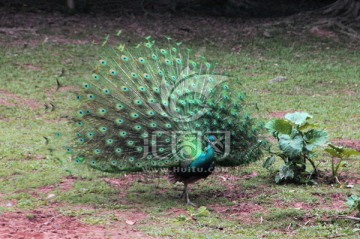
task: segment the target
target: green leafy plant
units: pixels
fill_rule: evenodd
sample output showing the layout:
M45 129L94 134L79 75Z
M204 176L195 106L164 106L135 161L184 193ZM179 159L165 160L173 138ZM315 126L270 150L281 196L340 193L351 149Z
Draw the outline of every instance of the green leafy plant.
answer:
M197 208L199 209L189 208L188 212L189 210L190 215L192 218L201 217L208 216L210 213L208 209L204 206L200 206L202 207Z
M339 146L334 145L332 144L328 144L328 148L324 150L329 153L331 155L332 159L331 163L332 177L333 181L339 183L338 177L339 175L340 169L346 166L347 164L346 160L348 160L353 156L360 156L360 152L356 150Z
M347 204L348 204L350 208L356 210L358 215L360 216L360 197L359 197L355 195L351 195L347 200Z
M274 152L269 150L271 155L266 159L263 166L268 169L271 169L273 164L276 160L277 157L282 159L285 162L277 172L275 179L275 183L286 182L290 182L307 183L311 181L311 176L317 176L318 172L315 164L313 160L315 156L314 150L318 147L326 144L328 140L328 135L326 131L315 129L316 125L308 122L312 117L311 115L305 112L296 112L292 113L286 114L284 119L275 119L268 122L264 127L277 139L280 152ZM313 172L308 172L306 168L307 161L313 166Z
M196 220L200 217L206 217L210 215L210 211L204 206L200 206L202 207L196 208L198 209L191 207L188 210L189 216L185 215L181 215L178 217L177 218L178 221L185 221Z

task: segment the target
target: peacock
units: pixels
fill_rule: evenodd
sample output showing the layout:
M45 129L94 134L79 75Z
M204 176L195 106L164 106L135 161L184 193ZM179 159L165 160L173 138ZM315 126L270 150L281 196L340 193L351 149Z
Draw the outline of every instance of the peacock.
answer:
M134 47L120 44L116 47L104 46L103 53L89 78L84 81L76 92L77 109L72 116L74 132L72 143L66 147L66 152L75 163L87 165L91 168L110 173L133 172L164 169L168 170L170 183L182 182L184 186L183 196L188 204L194 205L189 199L188 185L209 176L214 170L216 166L233 167L250 163L261 158L264 142L260 138L259 133L262 127L248 113L244 113L244 105L245 94L231 90L229 83L230 77L216 71L217 66L208 62L206 58L168 37L159 44L151 37L147 37Z

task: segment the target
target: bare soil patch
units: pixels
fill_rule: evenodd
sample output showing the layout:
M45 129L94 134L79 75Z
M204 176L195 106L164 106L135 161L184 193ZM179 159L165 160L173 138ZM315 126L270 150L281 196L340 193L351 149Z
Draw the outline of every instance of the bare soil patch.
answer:
M182 215L189 216L190 216L188 211L184 209L178 208L173 208L168 210L164 213L169 217L178 217Z
M113 238L130 238L134 239L149 238L153 238L146 235L136 229L134 225L147 217L144 213L126 212L127 213L118 212L114 215L119 219L110 225L87 225L75 217L64 216L53 209L50 208L46 209L42 209L25 212L11 212L3 213L0 218L0 238L18 239L25 238L43 239L86 238L96 239ZM131 221L135 223L129 223Z
M43 68L37 65L29 64L26 64L22 65L22 67L28 70L36 71L40 71L44 69Z
M326 199L323 195L319 194L319 195L315 194L313 195L319 198L318 202L311 203L301 202L286 202L278 200L272 203L277 206L276 207L284 209L294 209L305 212L303 216L294 217L298 223L305 225L316 225L319 219L315 216L318 212L315 210L324 210L332 213L328 217L326 213L322 216L322 221L329 221L333 220L332 212L337 211L335 212L340 212L346 210L347 208L345 196L341 194L336 193L334 194L330 194L330 199Z
M127 203L127 201L126 197L128 193L128 190L135 182L140 181L141 181L141 175L139 174L127 174L119 178L108 178L104 179L105 182L119 189L119 203Z
M66 176L68 177L63 178L61 182L59 184L55 184L42 187L36 189L32 194L37 197L43 194L45 195L47 194L51 195L49 194L58 187L61 191L65 192L70 191L73 187L73 185L77 179L76 177L70 176Z
M340 182L344 182L347 185L360 185L360 174L352 173L348 173L344 174L346 173L341 174L340 172L340 176L339 178Z
M9 107L26 107L31 109L32 110L36 110L42 107L42 105L41 103L31 99L25 99L17 95L5 90L0 90L0 105L3 105Z
M336 40L338 40L338 37L336 33L325 27L315 26L310 29L310 33L314 35L315 36L319 37L332 38Z
M229 174L216 174L221 182L222 187L223 186L224 190L219 191L215 191L212 193L212 197L216 197L221 198L225 197L231 201L235 202L239 200L245 199L249 199L253 198L262 194L273 194L274 190L264 185L251 189L245 189L241 187L241 184L237 183L243 180L248 180L258 176L257 172L253 172L248 174L240 176L236 176Z
M272 112L268 115L272 118L284 118L285 115L289 113L294 113L294 111L279 111L277 112Z
M256 213L262 212L265 213L268 211L265 208L257 204L250 202L243 202L245 203L240 203L233 206L225 206L216 204L214 205L210 205L209 208L215 211L215 212L225 216L226 218L238 220L242 223L249 224L257 223L261 223L261 219L258 219L252 216Z
M334 145L339 145L341 146L350 148L360 151L360 140L344 139L335 139L331 141L333 142L332 143L336 144Z
M287 208L292 208L302 210L311 211L315 209L320 209L332 211L342 211L346 209L347 208L346 203L345 205L346 200L345 196L341 194L330 194L330 199L326 200L323 196L319 196L319 202L313 203L296 202L292 203L283 204L282 207Z
M127 174L119 178L108 178L104 179L104 181L115 187L120 188L123 190L125 190L129 188L133 183L137 181L141 181L141 176L143 175L137 174Z
M53 87L46 91L47 94L50 95L56 92L77 92L79 91L78 87L74 86L61 86L61 87L57 89L57 87Z
M73 187L74 184L77 179L77 178L72 176L68 176L66 177L61 181L59 186L62 191L67 192L65 191L70 191Z
M339 193L335 193L330 195L331 199L330 205L322 204L324 205L319 205L319 207L324 209L329 210L339 211L343 210L347 208L347 205L345 204L346 200L346 196L342 194Z

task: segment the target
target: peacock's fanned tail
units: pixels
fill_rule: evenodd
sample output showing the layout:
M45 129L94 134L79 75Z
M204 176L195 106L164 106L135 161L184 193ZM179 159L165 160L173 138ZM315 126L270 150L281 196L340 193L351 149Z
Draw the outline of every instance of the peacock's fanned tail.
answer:
M82 84L82 93L77 96L80 106L74 118L76 127L75 142L67 151L76 162L88 164L93 168L108 172L137 171L152 168L159 168L177 166L184 160L192 160L203 152L209 134L215 135L219 140L217 150L219 154L217 163L224 166L234 166L257 160L262 155L258 140L258 133L252 118L242 112L243 98L242 94L235 96L231 91L227 81L228 77L215 73L212 65L203 57L195 57L190 50L182 47L180 43L173 43L169 39L167 46L162 48L157 47L152 39L148 38L134 48L127 49L122 45L117 48L109 48L104 57L100 59L90 79Z

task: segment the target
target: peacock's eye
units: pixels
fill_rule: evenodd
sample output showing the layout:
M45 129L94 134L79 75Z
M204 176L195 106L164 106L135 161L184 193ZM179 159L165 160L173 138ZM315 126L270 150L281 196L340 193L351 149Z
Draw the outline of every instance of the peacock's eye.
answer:
M172 61L168 60L170 59L165 59L166 66L167 65L172 65Z
M110 72L110 74L114 76L118 74L117 73L115 70L112 69L108 72Z
M144 78L148 80L152 78L151 77L149 74L145 73L144 76Z
M144 58L141 57L138 59L141 64L144 64L146 62Z
M182 60L178 58L177 57L176 62L177 64L181 65L182 64Z
M93 74L92 76L94 80L99 80L100 78L100 76L96 74Z

